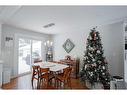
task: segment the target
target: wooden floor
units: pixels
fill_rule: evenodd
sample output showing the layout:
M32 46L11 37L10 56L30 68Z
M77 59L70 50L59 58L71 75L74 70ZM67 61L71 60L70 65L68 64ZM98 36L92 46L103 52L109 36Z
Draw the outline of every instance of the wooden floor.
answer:
M2 85L2 89L26 89L30 90L28 89L33 89L31 85L31 74L27 74L29 75L25 75L14 79L11 79L11 82L6 84ZM83 85L80 81L79 79L71 79L72 83L71 81L72 89L89 89L85 86L83 86ZM49 86L49 89L53 89L55 88L50 88ZM70 88L66 88L64 89L68 89ZM34 89L36 89L35 87Z

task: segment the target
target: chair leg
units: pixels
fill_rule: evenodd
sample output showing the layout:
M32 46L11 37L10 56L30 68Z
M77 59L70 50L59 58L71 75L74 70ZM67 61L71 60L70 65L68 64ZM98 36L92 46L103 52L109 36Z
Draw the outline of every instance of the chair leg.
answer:
M37 89L41 88L40 87L40 82L38 78L37 83Z
M67 79L69 80L67 81L70 88L71 90L72 88L71 83L71 79Z
M33 89L33 77L31 81L32 87Z
M39 83L39 87L37 88L41 89L42 85L42 80L40 78Z
M59 88L62 88L62 83L63 82L59 81Z
M61 81L57 80L56 81L57 88L61 88Z
M66 82L64 80L63 85L63 86L65 90L65 86Z
M58 88L59 82L58 80L55 80L55 87Z

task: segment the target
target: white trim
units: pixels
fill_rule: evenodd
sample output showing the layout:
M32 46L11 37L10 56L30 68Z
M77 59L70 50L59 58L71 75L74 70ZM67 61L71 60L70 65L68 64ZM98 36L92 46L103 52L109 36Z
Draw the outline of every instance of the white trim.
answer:
M13 70L13 76L14 74L13 78L14 77L18 76L18 64L17 66L18 60L17 61L18 57L18 35L13 36L15 37L14 44L14 57Z
M19 75L13 76L11 76L11 79L23 76L29 74L31 74L31 72L25 72L27 73L23 73Z

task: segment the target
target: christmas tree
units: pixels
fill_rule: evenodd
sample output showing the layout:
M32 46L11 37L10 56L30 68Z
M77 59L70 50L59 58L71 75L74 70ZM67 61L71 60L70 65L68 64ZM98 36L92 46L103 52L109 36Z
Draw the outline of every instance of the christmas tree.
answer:
M86 49L83 61L84 63L82 70L80 73L81 77L81 78L85 83L85 80L88 80L93 86L95 82L100 82L104 85L107 85L109 83L110 79L110 75L108 69L106 58L104 56L104 52L101 42L101 40L99 32L94 29L96 28L93 28L90 33L87 39L86 48Z

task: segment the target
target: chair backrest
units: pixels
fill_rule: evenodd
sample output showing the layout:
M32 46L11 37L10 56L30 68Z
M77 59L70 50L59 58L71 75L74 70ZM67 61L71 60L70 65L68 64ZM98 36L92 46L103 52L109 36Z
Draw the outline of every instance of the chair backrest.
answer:
M71 73L72 69L71 67L67 67L69 68L65 68L64 71L63 79L67 79L70 78Z
M49 68L40 68L40 76L45 75L45 77L48 77L49 73Z
M33 72L39 72L40 68L40 66L37 66L33 65L32 68L33 68Z
M33 66L35 65L32 66L33 70L33 76L38 75L39 77L40 67L41 66Z
M60 64L62 62L58 61L51 61L52 63L56 63Z
M42 60L34 60L34 63L42 62Z
M49 73L49 68L40 68L40 73Z

